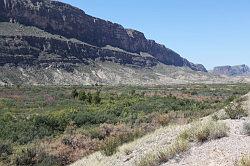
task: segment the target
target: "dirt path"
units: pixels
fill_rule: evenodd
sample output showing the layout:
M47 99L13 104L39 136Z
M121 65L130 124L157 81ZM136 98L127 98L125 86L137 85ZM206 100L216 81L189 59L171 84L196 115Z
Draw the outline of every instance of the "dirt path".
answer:
M210 166L233 166L240 157L245 154L250 154L250 137L243 134L243 124L250 121L249 117L238 120L233 120L229 119L221 121L225 122L230 129L228 136L221 139L210 141L193 147L181 156L178 156L166 163L161 166L199 166L203 165ZM76 162L71 166L135 166L137 161L144 156L150 152L159 150L161 148L170 146L181 131L187 128L189 126L172 126L159 129L152 133L131 143L121 146L116 154L110 157L103 156L100 152L97 152ZM247 99L244 103L244 107L250 112L250 93L246 95Z

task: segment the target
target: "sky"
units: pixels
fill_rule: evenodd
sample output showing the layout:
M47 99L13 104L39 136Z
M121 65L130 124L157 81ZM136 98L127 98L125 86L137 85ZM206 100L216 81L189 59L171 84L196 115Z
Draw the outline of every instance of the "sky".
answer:
M131 28L143 32L148 39L152 39L159 43L163 44L167 47L172 49L178 53L183 57L195 63L202 63L207 69L211 69L215 66L226 65L233 65L246 64L250 66L250 0L60 0L84 10L88 14L102 19L121 24L126 28Z

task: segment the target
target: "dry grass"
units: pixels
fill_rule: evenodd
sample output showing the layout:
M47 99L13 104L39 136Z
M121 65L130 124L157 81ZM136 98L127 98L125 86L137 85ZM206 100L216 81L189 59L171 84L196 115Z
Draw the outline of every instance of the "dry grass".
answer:
M166 162L170 159L174 157L176 154L180 154L180 153L184 152L189 149L189 142L187 140L183 139L179 139L181 138L177 139L175 143L173 145L166 149L164 149L158 153L159 162L162 163Z
M250 166L250 155L246 156L243 156L239 161L237 164L237 166Z
M124 154L127 155L129 155L133 153L133 150L129 148L125 148L124 150Z
M241 98L237 100L232 103L225 108L225 110L228 115L231 119L240 119L240 118L248 116L248 113L246 109L244 109L242 105L243 101L247 100L245 98Z
M159 165L162 163L166 162L172 158L176 155L181 153L184 152L189 149L189 142L186 140L180 138L176 140L170 147L162 149L160 151L148 153L137 162L137 166L154 166Z
M214 114L211 115L211 117L214 121L223 120L230 119L229 115L228 115L224 109L223 109L219 111L214 113Z
M153 153L149 153L143 157L138 161L136 165L139 166L154 166L158 165L157 161L159 160L157 155Z
M203 142L207 140L218 139L227 136L227 133L229 129L224 123L217 122L212 120L209 120L205 122L197 122L191 125L190 129L185 130L178 136L176 141L170 146L166 148L159 150L155 152L153 151L149 153L144 156L137 162L137 166L154 166L159 165L168 161L172 158L176 156L177 154L181 154L189 149L189 143L193 141L199 142Z
M187 130L183 131L180 135L181 138L191 141L203 142L209 140L218 139L227 136L227 131L228 133L229 129L226 125L226 124L218 122L211 120L210 120L206 122L196 122L192 127Z
M161 124L159 125L165 126L169 124L172 117L171 118L170 114L156 114L153 118L152 123L157 124Z

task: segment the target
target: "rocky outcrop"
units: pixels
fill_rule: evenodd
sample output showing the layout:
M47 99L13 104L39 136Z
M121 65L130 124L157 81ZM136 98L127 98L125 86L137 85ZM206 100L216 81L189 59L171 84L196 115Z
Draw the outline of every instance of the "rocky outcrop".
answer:
M0 21L17 22L29 26L34 26L52 34L56 34L68 38L74 38L78 40L92 45L97 48L101 48L109 45L116 48L118 48L130 53L125 55L139 54L142 52L148 53L154 57L151 62L142 59L143 63L150 63L150 65L155 64L155 59L160 62L167 65L182 66L186 66L197 71L206 71L203 65L196 65L183 58L175 52L167 48L163 45L159 44L152 40L147 40L144 35L144 34L138 31L124 28L121 25L117 24L87 15L81 10L64 3L56 1L44 0L0 0ZM94 51L99 53L97 54L91 53L87 55L80 52L75 52L79 58L87 56L93 56L100 55L100 57L110 55L116 58L118 56L119 61L124 61L121 63L128 63L125 61L129 61L132 63L130 58L121 60L117 52L115 53L104 53L97 50ZM75 49L79 49L78 45ZM120 54L126 54L124 53L118 53Z
M82 64L88 64L89 62L98 60L103 61L109 61L123 65L128 65L138 67L151 67L155 66L159 62L153 57L144 57L139 54L134 54L126 52L119 50L112 49L112 47L96 47L82 42L77 40L69 39L47 33L37 28L31 27L27 27L19 24L7 23L0 23L0 66L3 66L7 64L10 66L33 66L44 67L52 66L57 67L62 67L68 70L73 67Z
M219 66L214 68L212 72L215 74L223 75L232 76L243 76L250 75L250 68L246 65L238 65L236 66Z

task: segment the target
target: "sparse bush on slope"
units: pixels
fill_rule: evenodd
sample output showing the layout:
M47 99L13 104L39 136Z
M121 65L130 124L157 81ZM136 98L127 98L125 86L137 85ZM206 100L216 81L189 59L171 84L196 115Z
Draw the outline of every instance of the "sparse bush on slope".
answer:
M178 138L170 147L164 148L156 152L149 153L144 156L137 162L137 166L156 166L166 162L172 158L176 155L184 152L188 150L190 146L189 147L189 143L187 140L180 138Z
M34 148L31 148L24 150L19 154L16 156L15 157L15 162L14 160L15 165L20 166L28 165L39 166L52 165L50 166L58 165L58 159L54 156L48 154L44 151L40 149Z
M105 140L104 144L101 149L104 155L109 156L113 155L114 154L118 151L118 147L123 144L129 142L133 141L138 138L142 136L143 134L143 132L141 131L126 131L128 132L119 133L121 134L115 136L111 136L111 137Z
M137 162L137 166L156 166L166 162L177 155L186 151L190 148L190 144L189 143L193 141L203 142L207 140L218 139L227 136L227 133L229 129L224 123L215 122L210 120L211 121L205 122L199 122L192 125L190 129L186 130L185 130L178 136L176 140L173 144L166 148L161 149L156 152L149 153L144 156Z
M230 105L225 108L226 113L228 114L231 119L239 119L243 117L247 116L247 111L242 108L241 105L233 103L230 104Z
M242 105L242 102L246 100L246 98L242 97L240 98L239 98L230 103L225 109L226 113L228 114L231 119L239 119L248 115L247 110L244 109Z
M236 165L239 166L250 166L250 155L245 155L247 156L244 156L240 159Z
M203 142L208 140L217 139L227 136L227 131L228 133L229 129L224 123L216 122L211 120L209 121L204 123L200 122L195 123L190 129L183 131L180 135L181 138L190 140L191 141Z

